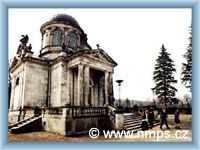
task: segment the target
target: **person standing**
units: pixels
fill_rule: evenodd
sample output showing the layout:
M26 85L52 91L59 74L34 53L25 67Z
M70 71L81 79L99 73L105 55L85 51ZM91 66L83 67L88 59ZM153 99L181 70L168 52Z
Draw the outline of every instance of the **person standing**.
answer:
M161 121L160 128L161 130L164 123L165 124L168 130L169 129L170 129L167 122L167 118L168 118L166 110L163 108L161 113L160 116Z
M176 129L180 129L179 123L180 125L179 113L179 109L176 109L175 113L174 114L175 127Z
M152 129L154 125L153 121L154 123L154 113L152 109L150 109L148 115L148 117L149 127Z
M143 131L146 130L150 129L149 128L148 123L148 110L145 109L142 114L142 120L141 127Z

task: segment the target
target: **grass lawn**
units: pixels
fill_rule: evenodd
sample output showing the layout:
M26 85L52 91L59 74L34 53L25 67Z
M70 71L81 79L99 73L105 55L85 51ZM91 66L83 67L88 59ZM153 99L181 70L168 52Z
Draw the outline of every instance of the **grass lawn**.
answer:
M180 118L181 122L180 124L181 130L178 130L174 128L174 126L173 115L169 115L168 118L168 122L170 129L170 130L165 129L165 125L163 125L163 130L162 130L157 126L150 130L148 130L148 134L149 134L154 138L146 137L137 137L137 133L133 133L133 137L127 138L106 138L102 135L95 139L90 138L88 135L76 137L66 137L58 134L46 132L40 131L42 132L35 132L19 134L14 134L8 133L9 142L192 142L192 128L191 130L192 117L193 116L189 115L180 114ZM159 134L163 131L164 132L170 132L170 138L161 138L161 134Z

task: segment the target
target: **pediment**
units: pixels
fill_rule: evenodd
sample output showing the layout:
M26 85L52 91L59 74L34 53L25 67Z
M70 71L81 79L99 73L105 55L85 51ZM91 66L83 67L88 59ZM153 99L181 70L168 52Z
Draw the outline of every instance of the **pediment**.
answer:
M117 64L106 52L101 49L96 49L98 50L91 50L89 56L92 57L93 57L102 61L108 62L111 63L116 66Z

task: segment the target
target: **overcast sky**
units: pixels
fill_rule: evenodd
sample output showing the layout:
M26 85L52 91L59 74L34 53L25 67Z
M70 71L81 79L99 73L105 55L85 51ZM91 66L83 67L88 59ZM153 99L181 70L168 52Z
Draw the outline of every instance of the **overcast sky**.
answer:
M114 78L114 86L115 98L118 98L118 88L115 80L120 79L124 80L121 87L121 96L123 99L127 98L137 100L151 100L153 96L151 88L154 87L153 76L154 66L162 44L164 44L175 63L177 71L174 75L178 81L176 87L178 90L177 97L183 97L188 91L181 83L180 79L181 67L182 63L184 60L182 56L185 52L189 42L189 27L191 23L192 17L191 9L9 9L9 59L15 55L22 34L26 34L29 35L29 41L32 45L35 56L37 56L41 47L41 39L40 26L47 21L53 16L59 13L65 13L74 17L88 36L88 43L95 49L97 42L102 49L108 53L119 65L115 67Z

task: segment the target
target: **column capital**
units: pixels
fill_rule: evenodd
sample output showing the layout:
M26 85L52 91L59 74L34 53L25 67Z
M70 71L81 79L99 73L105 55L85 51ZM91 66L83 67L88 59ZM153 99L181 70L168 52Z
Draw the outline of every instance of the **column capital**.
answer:
M88 67L90 68L89 64L85 63L84 66L85 68Z
M113 72L112 71L104 70L104 73L113 74Z
M77 65L79 66L83 66L84 64L85 63L81 62Z
M78 63L78 65L83 65L85 67L90 65L86 62L81 61L81 62Z

